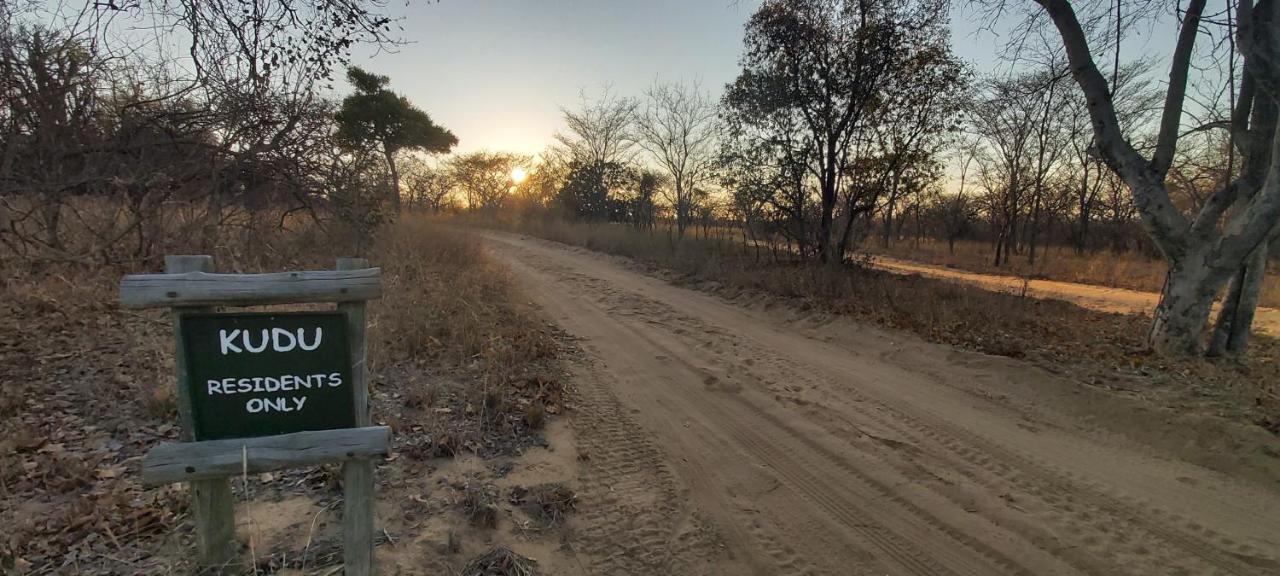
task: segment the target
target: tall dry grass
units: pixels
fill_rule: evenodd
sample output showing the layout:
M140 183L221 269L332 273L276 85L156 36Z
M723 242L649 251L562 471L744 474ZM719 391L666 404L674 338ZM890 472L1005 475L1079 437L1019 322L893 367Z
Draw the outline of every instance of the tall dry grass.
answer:
M375 362L407 361L475 370L482 374L485 385L501 385L526 375L521 369L555 354L555 342L536 313L517 299L508 271L489 257L476 236L466 230L447 227L442 221L408 217L387 231L376 241L371 260L383 270L384 297L373 307L372 330L375 340Z

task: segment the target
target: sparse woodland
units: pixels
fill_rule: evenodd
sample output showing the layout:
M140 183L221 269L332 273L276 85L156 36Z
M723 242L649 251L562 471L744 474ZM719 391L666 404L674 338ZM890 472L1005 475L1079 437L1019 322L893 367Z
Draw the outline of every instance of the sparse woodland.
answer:
M535 444L544 416L563 409L556 334L517 298L509 279L462 224L479 223L634 258L678 280L732 297L757 294L918 334L929 340L1032 361L1105 388L1121 377L1280 431L1279 347L1253 329L1255 309L1280 305L1280 277L1273 273L1280 230L1280 3L1273 0L969 0L966 15L1014 21L1000 69L982 70L956 56L944 0L763 0L746 23L739 70L727 86L660 80L636 95L590 86L560 110L564 127L537 156L499 150L454 151L462 139L397 90L397 79L348 65L356 44L394 45L402 35L381 2L361 0L140 0L93 3L53 18L39 2L0 2L0 310L7 319L0 331L0 524L0 573L170 573L185 568L184 502L177 491L146 492L125 472L149 445L175 436L166 317L116 309L114 284L123 273L160 270L164 254L213 254L220 272L330 267L336 255L370 256L400 291L375 314L372 373L383 410L410 462L460 454L508 454ZM982 272L1161 292L1150 317L1111 314L871 270L870 254ZM337 482L324 469L289 479L317 499ZM415 495L433 490L402 461L389 474ZM420 506L438 512L476 495L469 483ZM1175 22L1176 38L1143 37L1158 22ZM279 485L246 482L244 489L279 494ZM139 29L168 31L159 42ZM1137 52L1139 37L1155 52Z
M1271 3L1192 4L1174 11L1150 2L1102 4L973 2L974 14L1010 14L1022 19L1008 37L1010 66L1000 72L975 70L952 54L946 4L924 0L898 0L870 5L831 0L765 2L747 21L740 75L718 97L698 83L657 83L636 97L604 90L562 110L566 129L538 159L492 150L444 157L458 139L388 85L394 80L353 68L344 76L357 90L340 103L322 98L320 87L340 79L342 56L353 42L391 42L390 21L358 4L268 3L249 16L224 17L222 4L182 4L177 11L97 7L79 28L60 29L25 18L19 8L6 8L3 47L5 107L0 234L9 261L152 262L180 237L212 252L233 236L251 240L302 227L364 248L378 227L403 210L456 211L625 223L646 230L669 224L677 234L733 235L773 256L835 264L868 250L910 257L911 245L977 246L993 270L1032 275L1055 271L1054 259L1134 261L1137 268L1166 267L1136 288L1163 291L1149 343L1163 355L1236 356L1246 350L1253 309L1266 297L1266 243L1273 226L1271 153L1274 27ZM190 56L169 59L106 37L112 18L141 15L191 28ZM1125 41L1143 25L1171 18L1183 32L1168 54L1128 54ZM336 10L318 34L298 33L294 14L320 18ZM1209 303L1225 297L1227 313L1212 316Z
M951 259L928 247L931 259L972 269L1116 285L1163 293L1148 338L1151 349L1169 357L1242 355L1246 350L1255 306L1267 297L1267 245L1277 229L1277 175L1271 151L1274 139L1276 7L1270 2L1191 3L1176 8L1155 2L972 2L969 11L987 17L1012 16L1017 24L1007 37L1010 66L1000 72L974 70L952 54L946 3L908 0L869 4L830 0L765 1L747 23L741 73L717 101L697 84L659 84L632 99L608 92L563 113L569 130L543 157L530 182L513 188L519 214L550 212L576 220L625 222L649 230L655 220L670 224L677 235L737 237L768 257L836 264L869 250L909 258L922 246L944 246ZM1165 54L1129 54L1127 40L1155 21L1175 21L1181 33ZM1226 312L1211 315L1211 303L1223 299Z

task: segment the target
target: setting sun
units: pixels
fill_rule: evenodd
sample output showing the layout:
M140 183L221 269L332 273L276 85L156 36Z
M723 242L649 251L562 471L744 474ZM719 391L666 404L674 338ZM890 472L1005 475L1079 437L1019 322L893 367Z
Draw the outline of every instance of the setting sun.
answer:
M526 180L528 176L527 171L522 167L517 166L511 170L510 176L513 183L519 184Z

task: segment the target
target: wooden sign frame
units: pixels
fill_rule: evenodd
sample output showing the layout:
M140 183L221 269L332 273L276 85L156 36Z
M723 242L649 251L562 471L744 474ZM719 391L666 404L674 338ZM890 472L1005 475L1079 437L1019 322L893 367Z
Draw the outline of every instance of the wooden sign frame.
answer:
M343 462L344 514L344 569L346 576L369 576L375 573L373 550L373 459L389 453L390 429L371 425L366 369L366 301L381 297L380 269L368 267L367 259L339 258L335 271L313 271L264 274L213 274L213 257L205 255L182 255L165 257L166 274L128 275L121 281L120 305L133 309L167 307L172 309L178 391L178 410L182 428L181 442L160 444L143 458L142 480L148 486L187 481L191 492L201 572L236 573L241 569L235 537L235 513L230 478L241 475L334 462ZM355 411L353 428L299 432L279 435L194 442L188 370L182 335L183 320L186 315L210 313L217 306L239 307L296 303L334 303L345 318L352 372L351 391Z

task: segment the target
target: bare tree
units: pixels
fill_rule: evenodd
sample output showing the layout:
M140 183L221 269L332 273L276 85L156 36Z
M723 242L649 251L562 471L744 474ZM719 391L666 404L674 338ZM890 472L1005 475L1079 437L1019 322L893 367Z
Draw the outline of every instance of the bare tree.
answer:
M405 179L411 209L416 208L425 208L431 212L437 214L447 205L449 195L454 191L456 183L451 172L439 163L434 164L419 156L409 156L404 162L404 169Z
M940 194L935 197L934 210L937 219L941 221L941 225L947 241L949 253L954 254L956 240L968 232L977 215L971 199L967 194L966 185L970 167L974 159L976 143L962 141L960 149L961 167L958 188L955 193L950 195Z
M1049 18L1065 47L1073 76L1087 100L1097 148L1109 167L1130 187L1134 204L1149 235L1169 263L1169 271L1149 339L1154 350L1167 355L1196 355L1205 351L1204 335L1214 297L1233 276L1239 279L1239 298L1229 299L1223 314L1243 320L1251 316L1238 310L1256 307L1259 274L1249 272L1253 264L1264 262L1267 243L1280 216L1280 155L1273 153L1280 132L1277 128L1277 99L1280 95L1280 31L1280 2L1240 0L1235 10L1235 47L1242 61L1240 82L1233 94L1234 105L1229 122L1219 127L1229 130L1242 161L1239 176L1215 191L1194 214L1185 213L1174 204L1167 181L1182 137L1189 76L1197 42L1213 22L1205 20L1205 0L1190 0L1180 13L1182 24L1170 59L1168 83L1153 148L1144 151L1123 131L1112 88L1095 61L1094 46L1101 42L1090 26L1099 20L1094 3L1078 6L1068 0L1034 0ZM1162 4L1148 0L1123 3L1130 13L1150 12ZM1223 329L1241 336L1250 329L1246 322L1233 322ZM1228 347L1240 352L1246 338L1223 338L1240 344ZM992 0L982 3L1002 9L1007 2ZM1033 15L1027 26L1040 25Z
M634 144L631 132L632 122L637 105L633 99L616 97L607 87L598 99L591 101L584 92L581 96L581 109L577 111L561 108L562 115L570 134L557 133L554 138L568 151L570 157L587 164L598 165L612 162L625 163Z
M648 152L669 177L678 234L682 236L691 221L695 207L695 192L711 174L716 152L716 111L713 100L695 84L656 84L648 89L635 117L636 143Z
M1032 186L1036 149L1036 135L1043 108L1041 101L1044 87L1034 75L1007 79L991 79L987 81L983 96L971 106L971 128L983 144L977 157L980 180L986 191L987 209L991 224L994 257L993 265L1000 266L1008 262L1016 248L1020 219L1026 209L1024 202Z

